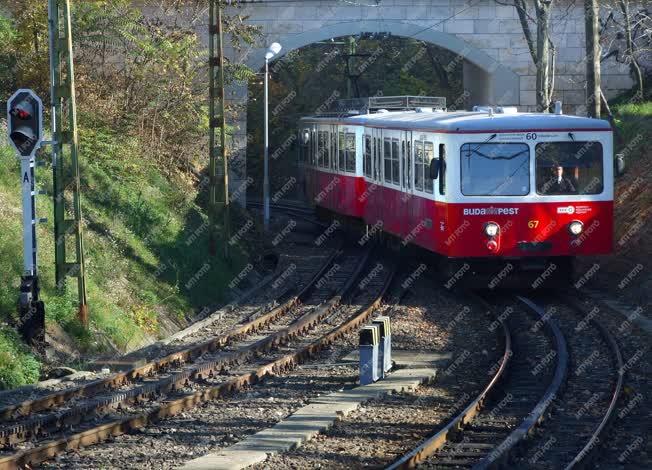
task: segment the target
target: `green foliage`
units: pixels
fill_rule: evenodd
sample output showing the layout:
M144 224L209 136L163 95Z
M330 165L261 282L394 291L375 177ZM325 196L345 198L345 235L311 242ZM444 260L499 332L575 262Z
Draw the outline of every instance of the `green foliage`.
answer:
M95 0L72 3L72 21L78 103L80 111L98 115L105 124L144 143L153 161L166 175L204 165L207 136L207 50L203 47L197 34L200 27L199 17L186 21L179 21L189 3L172 1L151 2L163 7L157 16L146 16L130 0ZM47 2L40 0L9 1L14 20L0 16L0 90L7 95L17 82L22 86L33 88L43 97L49 96L49 84ZM226 31L236 47L252 43L258 35L258 29L244 24L245 17L237 14L226 18ZM227 66L228 80L247 80L252 72L240 63ZM197 4L197 15L206 16L205 6Z
M135 137L124 137L107 127L91 128L83 127L80 137L82 163L83 207L85 224L88 298L91 311L91 330L85 332L76 318L77 302L74 281L69 282L62 296L54 291L54 242L51 223L39 227L40 267L47 321L57 323L74 338L82 350L101 351L110 348L124 350L136 347L147 339L161 335L161 324L178 321L192 312L222 300L227 285L245 263L244 247L234 246L235 259L232 264L225 264L221 258L207 258L206 217L197 202L200 196L186 181L164 177L154 162L147 158L145 146ZM7 146L0 143L0 215L3 221L0 233L0 320L13 321L22 256L19 182L17 160ZM51 190L51 169L38 170L37 181L40 186ZM39 198L38 214L44 216L52 213L52 202L47 198ZM16 354L2 342L0 354Z
M615 107L615 120L623 140L622 147L619 151L627 150L626 160L631 162L647 154L643 149L647 147L652 139L652 101L645 102L627 103Z
M90 331L85 331L77 319L76 283L70 279L62 293L55 291L52 201L47 197L38 198L37 213L51 222L39 226L39 265L48 322L56 322L76 340L80 349L94 351L131 349L163 333L162 327L175 322L182 326L182 319L207 305L221 302L227 285L244 266L247 247L233 246L234 260L227 265L221 258L207 258L207 217L202 207L207 197L195 189L197 169L206 166L207 119L207 53L196 32L202 29L198 17L190 21L181 20L183 2L163 0L158 16L146 16L130 0L98 0L71 3L79 124L87 285L90 314ZM17 85L34 89L48 102L49 90L47 2L41 0L7 0L7 16L0 15L0 93L8 96ZM21 208L17 160L0 136L0 321L13 324L22 262ZM16 335L0 333L0 387L8 387L37 379L38 372L24 355ZM227 17L227 30L236 46L252 43L258 29L244 25L244 16ZM52 195L52 168L37 169L37 185ZM251 71L239 64L228 64L228 81L251 77ZM206 15L205 4L197 3L197 15ZM11 357L14 365L3 364Z
M11 20L0 13L0 90L8 90L13 88L14 82L13 71L16 63L15 56L13 53L13 45L17 33Z
M39 379L40 365L38 361L27 349L21 342L14 331L6 327L0 325L0 390L13 388L31 383Z

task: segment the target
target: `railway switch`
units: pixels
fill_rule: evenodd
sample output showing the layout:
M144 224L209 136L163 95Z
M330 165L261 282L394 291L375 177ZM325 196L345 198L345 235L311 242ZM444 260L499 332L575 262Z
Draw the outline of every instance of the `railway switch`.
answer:
M378 325L366 325L360 331L359 339L360 347L360 385L367 385L379 380L380 377L378 373L379 347L380 338Z

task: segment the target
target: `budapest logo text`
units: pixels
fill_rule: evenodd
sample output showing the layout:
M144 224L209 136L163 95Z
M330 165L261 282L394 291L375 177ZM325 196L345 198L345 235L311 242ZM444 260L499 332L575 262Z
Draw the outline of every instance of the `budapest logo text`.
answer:
M474 216L497 215L517 215L519 212L519 208L511 207L500 208L492 207L487 208L467 208L463 209L463 216Z

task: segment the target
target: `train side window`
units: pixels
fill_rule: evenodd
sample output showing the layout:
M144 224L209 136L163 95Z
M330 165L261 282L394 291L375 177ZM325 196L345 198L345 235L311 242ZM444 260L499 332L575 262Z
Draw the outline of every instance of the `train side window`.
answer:
M346 171L349 172L355 173L356 169L356 156L355 133L346 133Z
M318 131L318 140L317 159L317 163L319 167L323 167L324 165L324 160L325 140L325 136L323 131Z
M391 143L390 139L386 138L384 140L383 154L384 168L384 182L391 182L392 169L391 150Z
M404 142L404 153L405 157L404 161L405 169L404 168L405 176L405 188L411 189L413 184L412 179L412 160L411 143L409 140L406 142Z
M368 134L364 136L365 142L364 156L363 165L363 171L365 176L371 177L371 169L372 151L372 147L371 138Z
M405 142L402 138L401 140L401 153L402 175L402 183L404 188L408 188L407 174L408 176L407 169L408 165L407 164L407 158Z
M424 141L415 141L415 189L422 191L424 190Z
M342 171L344 171L345 167L345 141L344 132L339 132L338 149L338 169Z
M375 140L376 145L375 146L375 159L374 163L375 171L375 179L380 181L382 177L382 160L381 156L382 150L382 141L378 136Z
M398 139L392 139L392 157L391 155L392 161L391 160L392 168L392 180L393 184L400 185L400 175L399 150L399 146Z
M324 168L329 168L330 162L330 140L328 131L324 131Z
M429 169L431 160L433 160L434 156L434 144L431 142L424 142L424 169L425 175L424 182L425 192L432 194L434 193L434 186L433 182L434 180L430 178L430 174Z
M439 144L439 163L440 165L438 183L439 181L439 195L445 195L446 191L446 148L445 144Z
M335 170L335 160L337 157L337 147L335 144L335 136L337 135L330 132L328 134L328 144L330 148L328 153L329 157L328 167Z
M301 163L305 163L306 155L306 145L303 137L304 133L303 131L299 131L298 133L299 145L299 162Z

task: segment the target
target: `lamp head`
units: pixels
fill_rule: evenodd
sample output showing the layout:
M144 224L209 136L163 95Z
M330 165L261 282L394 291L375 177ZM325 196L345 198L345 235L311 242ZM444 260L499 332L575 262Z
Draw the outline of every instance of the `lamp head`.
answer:
M279 43L275 42L269 46L265 55L266 60L270 60L271 59L275 56L281 51L282 47Z
M282 47L279 43L275 42L269 46L268 51L273 53L275 55L279 53L281 51Z

